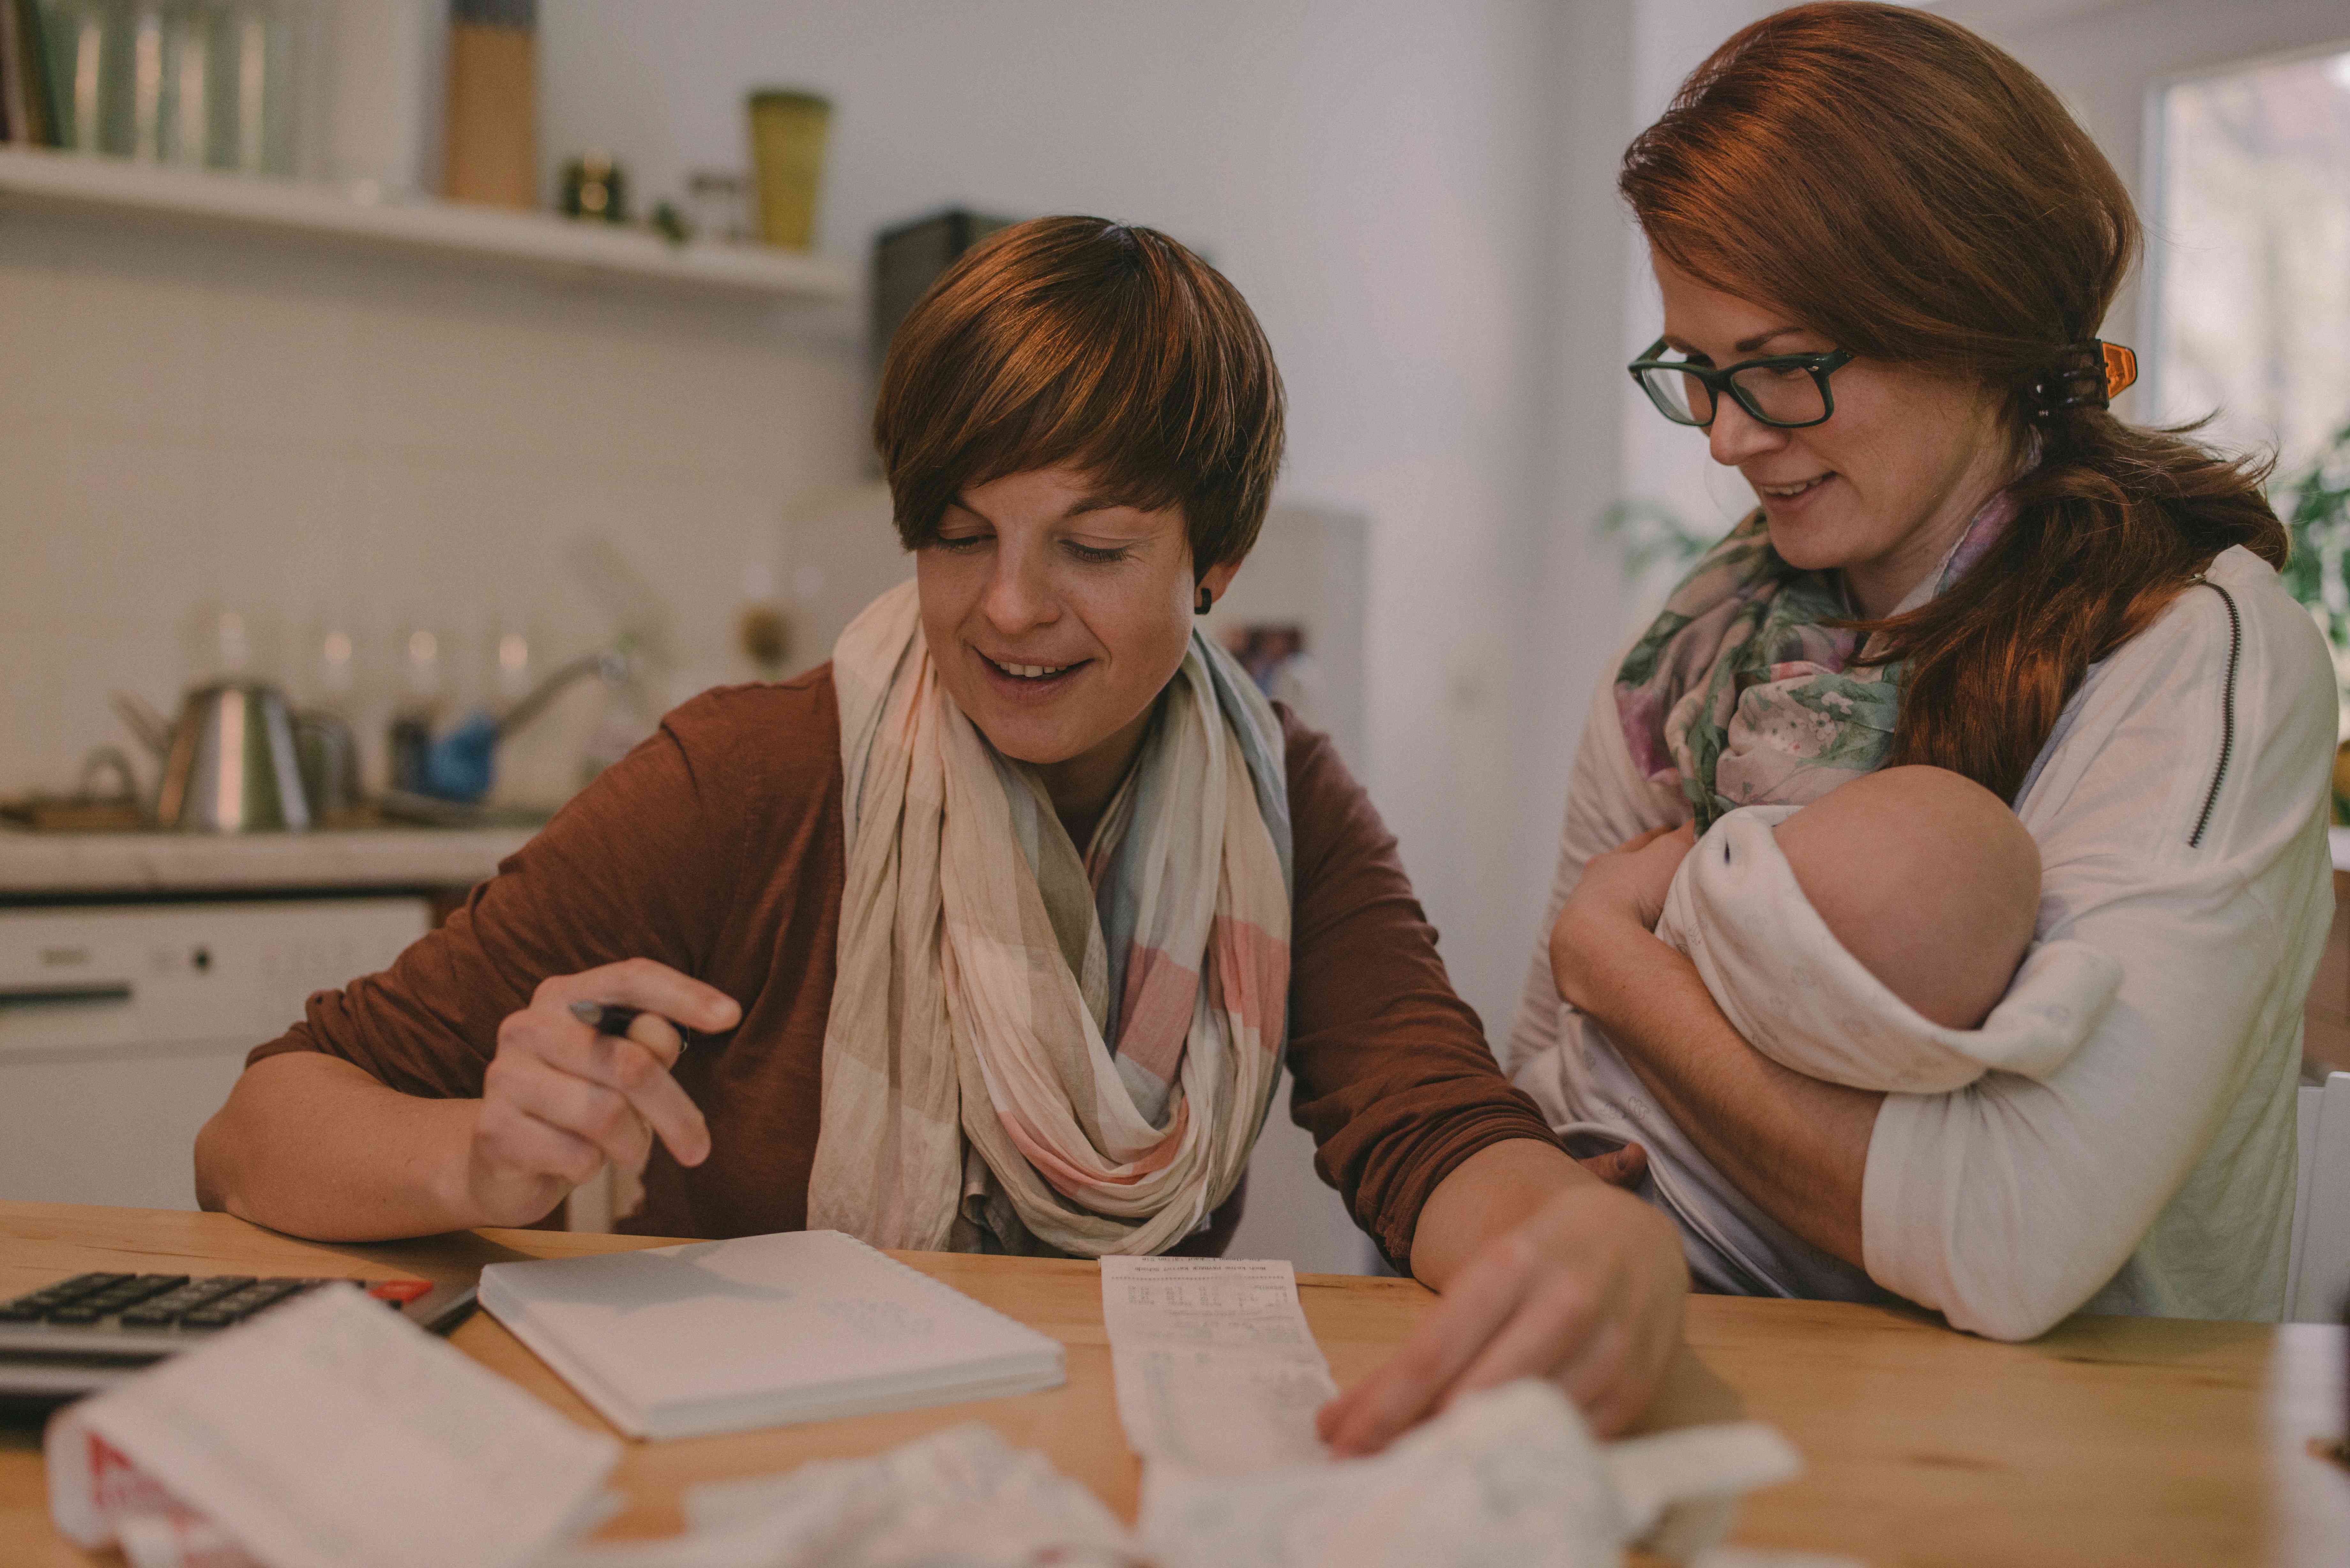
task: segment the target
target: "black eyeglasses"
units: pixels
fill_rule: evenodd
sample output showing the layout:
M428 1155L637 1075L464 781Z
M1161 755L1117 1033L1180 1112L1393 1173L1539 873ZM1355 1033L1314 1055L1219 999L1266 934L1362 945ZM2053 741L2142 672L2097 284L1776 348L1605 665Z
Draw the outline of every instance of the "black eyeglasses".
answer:
M1686 361L1658 358L1668 348L1661 337L1627 368L1658 410L1675 423L1703 428L1714 422L1717 399L1725 389L1746 413L1763 425L1785 429L1805 428L1825 422L1835 411L1830 376L1856 357L1849 351L1777 356L1748 360L1720 369Z

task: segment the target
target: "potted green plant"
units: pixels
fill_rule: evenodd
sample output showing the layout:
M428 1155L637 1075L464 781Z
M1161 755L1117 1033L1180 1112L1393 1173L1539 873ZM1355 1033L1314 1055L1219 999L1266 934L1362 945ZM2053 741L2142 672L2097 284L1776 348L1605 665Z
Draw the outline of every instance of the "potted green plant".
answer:
M2350 423L2339 429L2306 468L2274 489L2272 494L2290 535L2291 554L2282 575L2286 587L2310 612L2327 639L2334 659L2338 691L2346 713L2350 713ZM2338 824L2350 824L2350 742L2337 752L2334 779L2334 820Z

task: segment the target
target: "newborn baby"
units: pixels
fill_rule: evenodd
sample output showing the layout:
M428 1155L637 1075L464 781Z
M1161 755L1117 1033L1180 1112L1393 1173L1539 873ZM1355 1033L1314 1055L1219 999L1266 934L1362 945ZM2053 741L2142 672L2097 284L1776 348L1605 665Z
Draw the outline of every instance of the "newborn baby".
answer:
M1759 1051L1806 1075L1880 1092L1948 1093L1994 1069L2042 1078L2071 1055L2109 1006L2121 975L2111 957L2074 940L2033 944L2042 871L2036 846L2012 813L1987 790L1951 772L1917 765L1883 770L1846 784L1806 806L1753 805L1728 813L1688 853L1674 875L1657 934L1692 959L1724 1014Z

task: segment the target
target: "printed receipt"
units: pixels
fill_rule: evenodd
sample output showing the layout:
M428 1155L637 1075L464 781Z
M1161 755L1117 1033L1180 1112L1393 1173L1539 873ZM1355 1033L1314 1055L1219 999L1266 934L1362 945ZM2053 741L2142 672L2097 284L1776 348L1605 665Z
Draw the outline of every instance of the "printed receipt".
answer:
M611 1437L581 1428L455 1349L348 1287L331 1286L275 1310L59 1413L46 1431L52 1515L63 1533L86 1547L120 1541L135 1563L266 1563L271 1568L422 1568L441 1564L515 1568L589 1518L621 1449Z
M1202 1475L1231 1475L1321 1460L1327 1455L1314 1428L1315 1413L1336 1393L1327 1366L1302 1314L1292 1266L1286 1262L1109 1256L1100 1259L1104 1312L1111 1348L1118 1410L1130 1445L1147 1463L1169 1463Z

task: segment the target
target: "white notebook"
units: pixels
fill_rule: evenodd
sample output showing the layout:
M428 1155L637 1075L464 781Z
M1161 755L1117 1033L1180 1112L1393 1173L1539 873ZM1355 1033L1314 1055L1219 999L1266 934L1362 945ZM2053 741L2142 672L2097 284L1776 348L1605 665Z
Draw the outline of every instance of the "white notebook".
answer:
M1066 1380L1063 1345L841 1232L806 1231L565 1260L493 1264L482 1271L480 1303L625 1434L643 1438L683 1437L1000 1397L1056 1386Z

